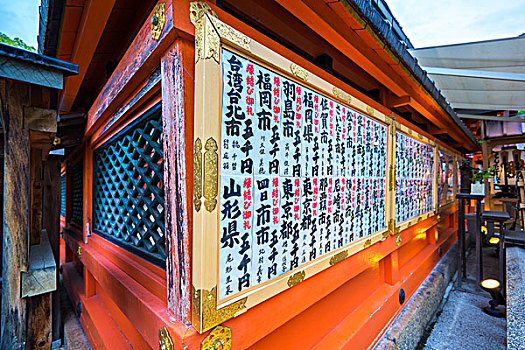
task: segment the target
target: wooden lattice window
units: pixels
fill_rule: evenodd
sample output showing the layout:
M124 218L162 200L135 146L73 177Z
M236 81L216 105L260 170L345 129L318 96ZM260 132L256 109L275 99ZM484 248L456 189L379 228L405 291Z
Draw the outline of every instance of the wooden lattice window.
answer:
M96 233L132 252L160 266L165 266L165 244L163 166L163 137L160 107L159 105L145 116L99 148L94 153L94 165L93 228Z
M61 176L61 216L64 217L65 217L66 196L66 179L65 174Z
M81 227L83 218L83 160L81 160L71 167L71 222Z

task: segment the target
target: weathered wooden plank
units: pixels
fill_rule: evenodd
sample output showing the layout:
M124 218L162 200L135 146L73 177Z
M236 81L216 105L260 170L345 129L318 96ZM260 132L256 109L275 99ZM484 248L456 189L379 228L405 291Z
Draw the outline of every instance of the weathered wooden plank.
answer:
M26 349L37 350L41 349L46 350L51 349L51 316L50 312L51 308L51 293L46 293L44 294L38 295L28 299L28 324Z
M61 189L60 183L61 157L50 155L44 164L43 169L43 218L42 227L47 231L50 244L55 260L56 266L59 266L60 219ZM61 339L61 326L60 297L58 291L52 292L52 341ZM56 273L57 287L59 277Z
M46 293L56 290L56 265L54 257L47 234L43 229L40 244L31 246L29 256L29 265L27 271L22 271L21 296L22 298L29 297Z
M33 84L44 86L57 89L62 89L63 74L59 70L51 69L46 69L38 65L26 62L20 61L16 59L5 57L0 57L0 77L12 79Z
M0 80L0 104L5 141L5 164L9 164L4 170L4 209L3 232L3 246L10 248L2 251L3 264L2 275L2 309L1 314L2 340L1 349L18 349L24 347L26 336L26 300L20 297L21 271L27 270L27 255L29 220L29 158L29 132L23 128L23 106L27 104L29 100L28 85L8 80Z
M165 226L167 242L167 259L166 266L168 297L168 308L178 321L189 323L191 315L190 302L191 293L190 286L190 249L189 230L191 219L191 176L193 172L191 148L186 145L186 140L193 138L193 124L188 122L189 116L193 115L193 86L183 67L192 67L194 59L188 43L180 39L166 53L161 62L162 86L162 114L164 138L164 153L165 219Z
M42 167L42 151L39 149L31 148L30 153L30 200L31 204L30 209L30 234L29 245L35 245L40 244L42 216L42 185L41 181Z

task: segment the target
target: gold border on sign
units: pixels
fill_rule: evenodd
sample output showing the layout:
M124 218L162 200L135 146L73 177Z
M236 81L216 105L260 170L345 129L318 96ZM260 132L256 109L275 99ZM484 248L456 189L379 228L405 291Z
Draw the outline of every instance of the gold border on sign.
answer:
M220 63L220 53L221 39L229 42L249 52L251 51L250 47L251 39L245 35L234 29L207 12L203 12L196 21L195 26L195 40L196 62L200 59L213 59L218 63ZM210 23L203 23L207 21Z
M217 310L217 285L210 290L200 289L197 290L193 285L192 294L192 322L195 328L202 333L227 320L236 316L242 310L246 309L245 305L248 298L244 298Z

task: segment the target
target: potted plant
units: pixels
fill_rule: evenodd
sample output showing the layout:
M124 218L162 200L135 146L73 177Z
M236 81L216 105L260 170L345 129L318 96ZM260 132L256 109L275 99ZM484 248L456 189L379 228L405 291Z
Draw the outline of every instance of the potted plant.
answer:
M478 194L485 195L485 186L483 180L485 179L489 179L492 174L494 173L494 169L492 168L487 169L489 170L483 171L477 168L472 169L473 173L471 188L471 194Z

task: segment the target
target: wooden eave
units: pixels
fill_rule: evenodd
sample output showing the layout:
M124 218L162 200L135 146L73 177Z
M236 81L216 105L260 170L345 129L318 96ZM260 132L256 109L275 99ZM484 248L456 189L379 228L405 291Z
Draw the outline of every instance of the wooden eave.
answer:
M25 50L0 43L0 77L21 81L41 86L57 89L61 89L63 77L78 74L78 66L67 62L62 61L36 53Z

